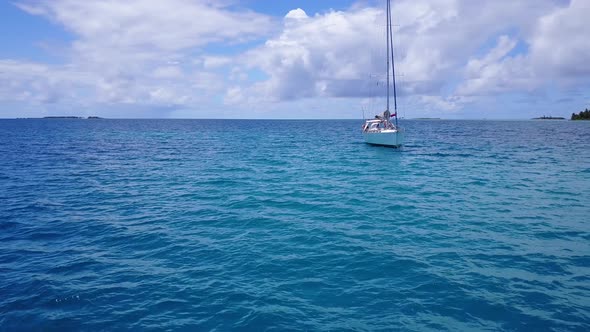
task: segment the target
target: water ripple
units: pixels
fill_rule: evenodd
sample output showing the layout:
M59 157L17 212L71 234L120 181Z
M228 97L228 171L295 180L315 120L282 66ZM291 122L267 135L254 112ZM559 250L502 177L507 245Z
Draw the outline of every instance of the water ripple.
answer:
M363 145L356 121L82 120L1 120L0 125L0 295L0 330L317 330L523 330L590 330L590 229L586 220L590 211L586 198L590 196L590 152L586 146L590 125L568 122L507 121L405 121L409 142L401 151Z

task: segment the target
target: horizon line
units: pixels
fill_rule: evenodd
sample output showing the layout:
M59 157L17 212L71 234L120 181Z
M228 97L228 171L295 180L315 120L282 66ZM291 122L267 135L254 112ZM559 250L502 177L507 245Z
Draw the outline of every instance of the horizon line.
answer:
M291 121L300 120L304 121L317 120L325 121L332 120L356 120L363 121L368 119L358 118L210 118L206 117L200 118L151 118L147 117L135 118L126 118L122 117L113 118L103 117L95 118L71 116L49 116L45 117L0 117L0 120L270 120L277 121L286 120ZM479 121L483 120L496 121L507 121L540 120L571 120L567 118L559 119L518 118L440 118L418 117L416 118L404 118L399 120L422 120L426 121L449 120L454 120L467 121L472 120Z

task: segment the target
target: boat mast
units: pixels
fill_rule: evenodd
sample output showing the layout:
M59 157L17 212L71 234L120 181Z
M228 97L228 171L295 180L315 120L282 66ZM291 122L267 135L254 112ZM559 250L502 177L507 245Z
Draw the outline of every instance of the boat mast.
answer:
M391 5L389 5L388 15L389 17L389 23L390 23L388 28L390 41L391 58L392 64L392 80L393 84L394 100L394 110L395 122L396 128L398 124L397 107L397 97L396 90L395 69L394 52L393 37L392 26L391 9ZM390 2L390 0L387 1Z
M387 0L386 11L386 22L387 20L386 27L386 35L387 51L386 55L387 61L387 85L386 83L387 89L387 102L386 111L389 111L390 107L390 89L389 84L390 64L389 60L390 44L390 0Z

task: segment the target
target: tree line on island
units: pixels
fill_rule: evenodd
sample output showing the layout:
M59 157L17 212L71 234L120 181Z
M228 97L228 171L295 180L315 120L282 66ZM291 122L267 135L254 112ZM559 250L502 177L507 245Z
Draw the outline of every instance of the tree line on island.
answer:
M103 118L96 116L80 117L82 116L44 116L46 117L38 118L15 118L18 119L23 119L27 120L34 119L92 119L90 120L97 119L103 119Z
M579 114L573 113L572 112L571 119L572 120L590 120L590 111L589 109L585 109L585 110L578 113ZM562 117L546 116L541 116L543 117L532 118L535 120L564 120L566 119Z
M586 111L581 111L580 113L576 114L577 113L572 113L571 120L590 120L590 110L586 109L584 110Z

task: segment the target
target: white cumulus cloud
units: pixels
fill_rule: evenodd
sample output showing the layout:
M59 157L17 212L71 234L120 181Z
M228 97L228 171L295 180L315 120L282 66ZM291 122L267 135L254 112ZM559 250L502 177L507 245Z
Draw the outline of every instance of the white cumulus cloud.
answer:
M266 108L270 105L306 105L315 101L320 105L331 103L340 107L353 100L366 104L366 98L384 95L385 57L385 8L367 5L374 2L361 1L346 10L313 13L293 5L293 9L276 18L245 9L235 0L128 0L16 0L16 5L27 13L47 19L69 32L73 38L58 64L36 62L20 59L0 59L0 101L60 105L119 104L150 107L197 109L206 105L222 108ZM590 0L504 0L483 2L467 0L398 0L393 2L393 17L398 93L416 109L456 112L467 105L489 97L512 93L530 93L550 85L580 90L589 88L590 28L586 18L590 15Z
M393 13L398 81L401 94L418 102L446 110L454 110L477 100L474 96L519 92L529 92L555 80L565 80L567 76L588 77L589 66L582 66L581 62L589 58L590 43L584 40L589 34L589 25L582 22L589 12L590 1L574 0L569 3L554 0L477 2L464 0L401 0L394 2ZM284 18L282 31L264 44L245 53L244 67L260 69L269 76L267 80L254 82L249 86L232 87L230 100L239 104L241 95L251 102L292 100L304 98L367 97L383 91L373 85L376 76L383 82L385 67L384 12L382 8L355 6L348 10L309 15L301 9L293 9Z
M101 103L120 103L159 106L169 106L173 105L194 106L223 91L223 82L227 79L216 70L230 62L227 57L205 56L203 50L205 46L217 43L235 44L252 41L267 34L273 26L271 17L246 10L234 10L221 2L205 0L132 0L128 1L100 0L48 0L30 1L24 0L15 5L32 15L39 15L63 27L73 35L74 39L60 65L37 63L22 60L6 59L1 62L0 80L4 83L0 91L0 98L6 101L14 100L42 102L66 102L70 104ZM205 61L194 61L203 57Z

